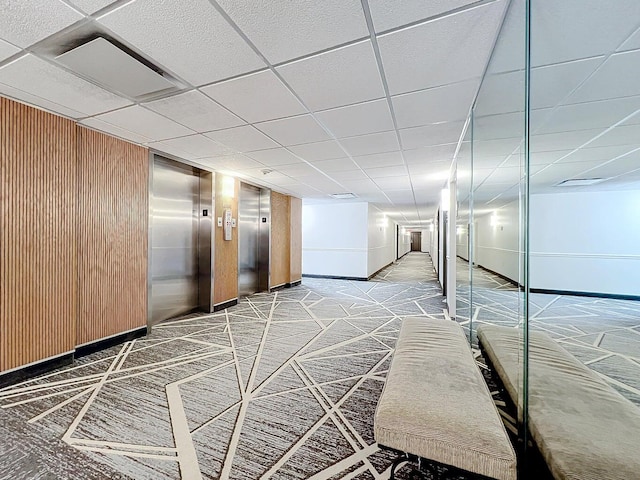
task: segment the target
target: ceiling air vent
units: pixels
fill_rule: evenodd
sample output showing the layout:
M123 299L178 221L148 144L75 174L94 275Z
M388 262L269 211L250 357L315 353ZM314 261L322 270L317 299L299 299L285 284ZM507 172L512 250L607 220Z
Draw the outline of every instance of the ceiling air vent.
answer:
M129 54L105 38L98 37L56 57L58 62L80 75L91 79L110 90L135 98L144 97L164 90L175 89L176 85L164 77L162 73L151 68Z
M331 194L331 198L332 197L336 199L350 199L357 198L357 196L355 194L351 193L337 193L335 194Z
M601 182L605 180L604 178L586 178L582 179L570 179L562 181L553 186L563 187L586 186L596 184Z

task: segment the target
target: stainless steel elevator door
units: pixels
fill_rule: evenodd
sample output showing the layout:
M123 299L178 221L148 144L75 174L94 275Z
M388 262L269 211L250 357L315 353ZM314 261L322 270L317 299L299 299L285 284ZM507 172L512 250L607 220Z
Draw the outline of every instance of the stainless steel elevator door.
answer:
M152 276L150 325L191 311L199 307L198 248L199 177L193 169L156 156L153 168L151 236L151 272Z
M246 296L260 291L260 279L258 251L259 245L260 207L260 189L241 182L239 201L239 218L238 235L239 241L238 270L238 290L239 296Z

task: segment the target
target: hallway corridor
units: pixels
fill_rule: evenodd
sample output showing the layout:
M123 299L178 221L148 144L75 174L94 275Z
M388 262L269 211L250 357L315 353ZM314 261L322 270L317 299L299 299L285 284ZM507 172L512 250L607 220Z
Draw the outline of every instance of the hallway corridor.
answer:
M212 315L193 315L157 325L149 336L79 359L74 366L0 391L0 435L5 439L0 456L0 480L51 479L189 479L327 479L331 478L386 479L393 456L378 450L373 439L373 416L402 319L411 316L444 317L442 297L428 254L410 253L368 282L305 278L300 287L249 296L236 306Z

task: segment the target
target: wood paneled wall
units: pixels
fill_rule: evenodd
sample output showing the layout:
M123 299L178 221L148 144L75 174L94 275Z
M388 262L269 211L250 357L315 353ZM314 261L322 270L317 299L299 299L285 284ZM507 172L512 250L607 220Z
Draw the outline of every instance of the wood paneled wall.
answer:
M78 207L79 307L76 345L81 345L138 328L145 327L147 322L147 270L149 154L147 149L83 127L78 127Z
M295 197L289 197L290 201L290 273L289 282L291 283L299 281L302 279L302 200Z
M234 219L238 220L238 204L240 185L239 180L222 174L215 174L215 212L214 261L214 304L216 305L236 299L238 295L238 228L233 228L232 240L224 241L223 228L217 226L217 217L224 217L224 209L230 208ZM232 179L234 187L233 197L227 193L225 187Z
M271 251L270 288L281 286L290 282L290 196L272 191L271 194Z
M0 97L0 371L8 370L74 350L76 336L77 288L77 247L75 230L76 208L76 128L74 122Z

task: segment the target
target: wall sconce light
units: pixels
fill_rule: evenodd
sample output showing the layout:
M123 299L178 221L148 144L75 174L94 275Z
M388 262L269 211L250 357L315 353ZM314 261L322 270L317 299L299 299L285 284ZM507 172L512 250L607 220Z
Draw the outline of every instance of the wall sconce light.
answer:
M498 220L498 216L496 212L493 212L490 218L490 226L495 227L497 227L499 223Z
M235 197L235 180L233 177L225 176L223 177L222 194L224 197L233 198Z
M448 212L450 207L450 190L448 188L441 190L441 207L443 212Z

